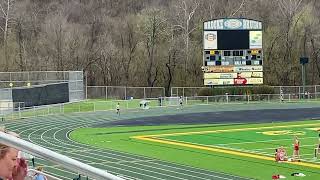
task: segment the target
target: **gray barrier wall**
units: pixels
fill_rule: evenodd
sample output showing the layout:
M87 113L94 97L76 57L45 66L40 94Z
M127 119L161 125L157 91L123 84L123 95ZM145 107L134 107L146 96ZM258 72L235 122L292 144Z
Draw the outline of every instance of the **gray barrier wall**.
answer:
M12 99L14 103L21 102L23 102L25 107L39 106L44 105L54 104L61 103L69 102L69 84L67 83L59 83L57 84L52 84L42 85L30 87L25 87L13 88L12 91Z

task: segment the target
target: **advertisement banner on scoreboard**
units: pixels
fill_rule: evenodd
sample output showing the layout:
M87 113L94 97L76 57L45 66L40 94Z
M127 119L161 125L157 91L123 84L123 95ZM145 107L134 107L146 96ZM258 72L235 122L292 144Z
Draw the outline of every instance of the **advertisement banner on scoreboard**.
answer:
M204 31L204 49L217 49L217 31Z
M258 71L263 71L263 66L235 66L234 68L234 72L250 72L255 71L253 72Z
M234 85L243 85L252 84L254 85L259 84L263 84L263 78L242 78L238 77L240 78L234 78Z
M249 37L250 41L250 46L249 44L250 49L262 49L262 31L250 31Z
M230 73L234 72L234 66L208 66L205 68L205 72L209 72L220 73Z
M245 78L234 78L234 85L246 85L247 83L247 79Z
M238 72L237 75L238 78L262 78L263 76L263 72Z
M263 84L263 78L246 78L247 80L247 84Z
M233 85L234 83L234 79L204 79L204 85Z
M237 78L237 73L204 73L204 79L230 79Z

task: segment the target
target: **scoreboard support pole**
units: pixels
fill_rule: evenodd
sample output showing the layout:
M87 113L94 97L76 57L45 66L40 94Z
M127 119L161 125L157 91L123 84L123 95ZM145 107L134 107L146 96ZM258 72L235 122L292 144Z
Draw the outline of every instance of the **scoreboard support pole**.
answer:
M306 93L305 89L306 81L306 74L305 70L306 72L305 66L308 62L309 58L308 60L308 57L300 57L300 63L302 66L302 80L303 90L302 95L303 93L303 99L308 98L305 93Z
M305 91L305 86L306 82L304 81L306 81L305 74L305 64L302 64L302 78L303 92L302 92L304 95ZM304 96L303 96L304 98L306 97Z

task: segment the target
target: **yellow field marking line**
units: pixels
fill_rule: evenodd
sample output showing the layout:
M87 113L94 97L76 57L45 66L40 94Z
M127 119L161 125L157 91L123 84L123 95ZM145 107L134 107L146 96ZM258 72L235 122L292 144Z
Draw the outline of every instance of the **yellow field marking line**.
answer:
M264 129L281 128L298 127L316 126L320 126L320 123L315 123L311 124L307 124L291 125L289 125L273 126L263 127L245 128L229 129L206 131L200 131L190 132L172 133L163 134L153 135L141 135L144 137L161 137L170 136L183 135L200 134L214 133L225 132L245 131L250 130L259 130ZM133 138L138 137L142 137L140 136L133 136ZM319 128L320 130L320 127Z
M295 125L283 126L285 125L280 126L258 127L252 128L248 128L228 129L224 130L204 131L191 132L177 133L164 134L154 135L149 135L133 136L132 138L140 140L155 142L160 143L173 145L187 147L197 149L210 151L214 152L230 154L240 156L259 159L271 161L275 161L274 157L260 155L258 154L244 152L233 150L225 149L220 147L214 146L209 147L205 146L197 145L189 143L173 141L174 140L169 140L157 139L157 137L171 136L176 135L202 134L208 133L221 132L246 131L244 130L257 130L275 128L301 127L308 126L316 126L320 125L320 123L316 123L314 124L305 124ZM320 164L317 164L305 162L285 162L285 163L303 166L307 167L316 168L320 169Z
M169 140L156 139L152 137L136 136L133 138L146 141L150 141L160 143L173 145L187 147L196 149L205 150L209 151L222 153L229 154L246 157L271 161L275 161L275 159L271 157L257 154L250 153L246 153L239 151L224 149L220 147L211 147L196 145L188 143L177 142ZM286 161L288 162L283 162L286 163L296 165L320 169L320 164L316 164L304 162L290 162Z

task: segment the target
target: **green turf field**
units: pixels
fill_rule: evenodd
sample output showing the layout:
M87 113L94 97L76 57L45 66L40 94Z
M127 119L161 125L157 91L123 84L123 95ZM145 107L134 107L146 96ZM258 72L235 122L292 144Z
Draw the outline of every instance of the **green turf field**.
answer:
M315 146L318 142L318 133L315 129L320 129L320 121L304 121L285 123L255 124L247 125L178 125L156 126L124 127L100 128L86 128L78 129L71 133L71 138L77 141L99 147L112 149L146 156L177 163L205 169L228 173L244 177L248 177L256 179L271 179L272 174L280 174L285 176L289 179L320 179L320 159L314 159L314 150ZM274 149L280 146L284 146L291 157L293 138L294 134L299 137L301 146L301 162L278 163L274 161ZM289 175L295 172L303 172L307 177L293 177Z

